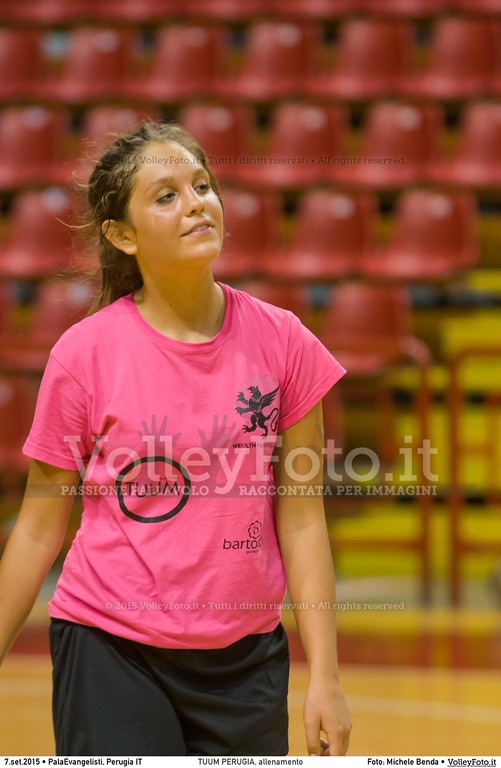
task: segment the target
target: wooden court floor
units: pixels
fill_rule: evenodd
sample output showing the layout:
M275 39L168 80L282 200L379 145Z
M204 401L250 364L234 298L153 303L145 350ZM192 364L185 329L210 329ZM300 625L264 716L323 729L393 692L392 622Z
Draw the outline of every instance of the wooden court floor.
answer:
M501 755L501 671L441 668L386 667L347 665L343 671L343 682L353 716L354 725L350 755ZM50 707L51 682L49 658L45 655L10 654L0 672L0 755L54 755ZM307 682L307 672L303 664L293 663L289 704L290 716L290 755L306 755L301 713L304 693Z

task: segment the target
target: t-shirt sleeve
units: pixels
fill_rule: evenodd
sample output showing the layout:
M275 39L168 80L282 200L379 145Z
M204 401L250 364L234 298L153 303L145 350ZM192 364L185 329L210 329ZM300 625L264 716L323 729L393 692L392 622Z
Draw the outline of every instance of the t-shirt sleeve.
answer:
M303 325L297 317L293 315L290 323L287 355L286 360L286 374L281 399L281 410L278 425L278 430L283 431L299 421L317 404L346 372L334 357L312 332Z
M40 385L33 423L23 449L25 455L64 469L81 470L88 460L90 439L89 432L88 399L82 384L51 354Z

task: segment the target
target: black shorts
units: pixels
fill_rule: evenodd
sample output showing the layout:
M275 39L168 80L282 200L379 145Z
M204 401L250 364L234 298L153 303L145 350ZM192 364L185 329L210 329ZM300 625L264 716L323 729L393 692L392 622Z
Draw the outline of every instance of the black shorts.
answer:
M289 657L287 637L281 623L273 632L248 636L223 649L207 650L163 649L121 638L98 629L61 620L52 620L50 630L51 652L54 667L53 711L57 756L118 756L131 755L160 756L205 755L209 756L286 755L288 751L288 721L287 704Z

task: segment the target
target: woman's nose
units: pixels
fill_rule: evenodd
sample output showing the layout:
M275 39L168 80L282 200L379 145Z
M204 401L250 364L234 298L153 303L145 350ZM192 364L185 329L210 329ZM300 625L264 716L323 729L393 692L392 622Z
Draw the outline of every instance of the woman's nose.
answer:
M191 188L186 192L186 207L189 213L195 213L199 212L204 209L205 205L203 198L199 195L195 189Z

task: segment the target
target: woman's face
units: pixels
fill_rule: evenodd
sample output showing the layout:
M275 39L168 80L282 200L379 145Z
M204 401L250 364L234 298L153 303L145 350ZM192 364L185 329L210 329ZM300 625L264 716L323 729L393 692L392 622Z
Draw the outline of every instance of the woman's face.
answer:
M210 185L209 175L196 156L176 142L158 142L150 145L138 158L138 169L128 208L128 223L131 246L130 252L136 256L141 272L145 270L152 274L167 273L171 267L177 270L183 266L204 266L211 263L220 252L223 240L223 213L221 204L215 192Z

